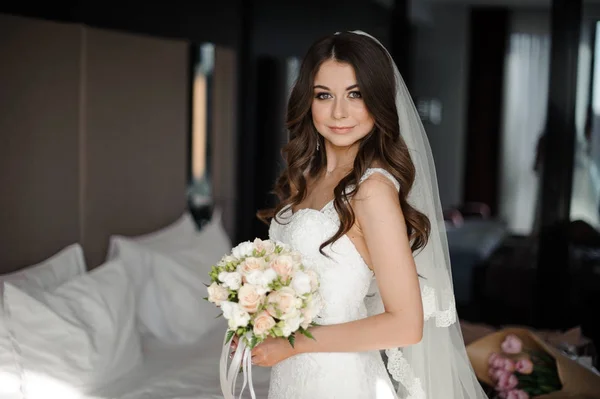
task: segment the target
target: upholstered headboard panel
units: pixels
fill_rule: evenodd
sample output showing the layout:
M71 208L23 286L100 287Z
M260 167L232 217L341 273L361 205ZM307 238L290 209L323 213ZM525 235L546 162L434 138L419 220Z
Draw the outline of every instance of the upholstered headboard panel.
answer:
M164 226L176 219L185 209L187 151L188 79L187 43L90 28L81 25L57 23L0 14L0 115L0 274L41 261L70 243L80 242L84 248L89 268L99 265L105 258L109 234L142 234Z

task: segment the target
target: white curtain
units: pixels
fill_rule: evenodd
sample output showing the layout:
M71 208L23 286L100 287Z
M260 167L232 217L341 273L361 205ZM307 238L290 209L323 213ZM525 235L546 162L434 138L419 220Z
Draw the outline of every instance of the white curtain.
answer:
M521 13L513 16L505 69L504 109L501 145L500 214L510 230L517 234L530 234L533 225L538 191L538 177L533 169L535 159L537 142L545 127L548 94L550 55L550 40L547 14Z

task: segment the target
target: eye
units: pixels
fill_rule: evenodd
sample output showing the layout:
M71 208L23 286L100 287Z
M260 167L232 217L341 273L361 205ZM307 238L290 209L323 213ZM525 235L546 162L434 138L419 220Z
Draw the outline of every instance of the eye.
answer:
M331 98L331 95L328 93L324 92L320 92L315 95L315 97L316 99L323 100Z
M349 93L349 97L351 98L355 98L359 99L362 98L360 91L353 91Z

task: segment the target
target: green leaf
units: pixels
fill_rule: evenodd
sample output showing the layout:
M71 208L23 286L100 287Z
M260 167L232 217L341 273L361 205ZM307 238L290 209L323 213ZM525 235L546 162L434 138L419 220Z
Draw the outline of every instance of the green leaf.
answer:
M294 335L290 335L288 338L288 340L290 344L292 347L293 349L294 347L295 341L295 337Z
M222 313L218 315L214 318L217 319L218 319L218 318L223 316L223 313Z
M207 301L208 301L208 297L203 297L202 299L206 300Z
M277 326L272 329L272 330L275 336L278 337L283 337L283 333L281 328L278 326Z
M258 343L258 339L257 337L253 335L250 342L250 349L253 349Z
M311 339L316 340L312 334L307 330L303 329L300 329L300 332L305 336Z
M235 333L235 331L231 330L230 329L227 333L226 338L226 343L228 343L233 337Z

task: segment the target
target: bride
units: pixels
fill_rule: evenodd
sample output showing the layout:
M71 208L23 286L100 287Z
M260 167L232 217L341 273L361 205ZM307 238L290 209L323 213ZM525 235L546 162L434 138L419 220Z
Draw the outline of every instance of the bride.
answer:
M291 139L284 149L286 168L274 187L281 201L277 208L258 213L263 218L270 219L270 238L290 245L303 255L303 263L318 272L321 284L320 291L324 306L311 332L315 340L299 335L293 348L286 340L269 338L252 350L252 364L272 368L269 399L384 399L391 398L440 399L485 398L485 394L477 382L465 351L455 309L446 239L433 161L426 135L408 92L389 54L379 42L363 32L344 32L325 37L314 44L305 57L288 104L287 125ZM381 355L381 349L386 351L387 368Z

